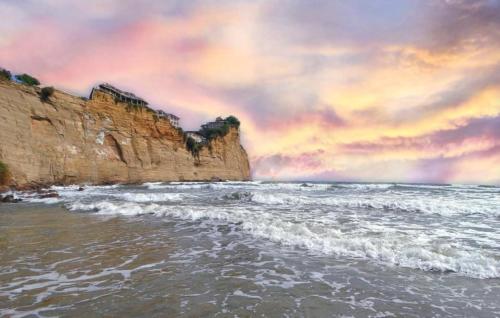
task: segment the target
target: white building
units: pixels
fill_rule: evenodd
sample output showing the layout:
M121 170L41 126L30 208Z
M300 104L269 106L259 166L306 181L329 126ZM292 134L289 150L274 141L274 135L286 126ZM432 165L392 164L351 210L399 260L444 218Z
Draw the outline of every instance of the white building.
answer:
M173 126L177 128L179 128L179 122L180 118L172 114L168 113L165 112L161 110L157 110L157 115L162 118L168 119Z
M191 138L197 142L200 143L204 142L206 139L201 135L197 132L193 131L187 131L186 134L187 137L190 138Z

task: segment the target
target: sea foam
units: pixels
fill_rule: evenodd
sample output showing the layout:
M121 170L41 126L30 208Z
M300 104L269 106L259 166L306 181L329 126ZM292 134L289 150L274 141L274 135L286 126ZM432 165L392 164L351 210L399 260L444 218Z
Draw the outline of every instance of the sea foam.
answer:
M201 222L216 229L222 222L241 231L249 238L274 242L280 245L319 254L345 258L355 258L392 266L398 266L430 271L455 273L459 275L477 278L500 278L500 195L496 192L499 188L452 185L362 184L343 184L232 182L209 183L179 182L175 183L149 183L139 186L116 186L86 187L81 192L77 186L52 188L60 194L59 198L40 199L33 195L15 194L29 202L62 203L71 211L124 216L150 215L180 222Z
M335 222L327 223L306 221L298 222L280 218L279 214L266 212L256 215L254 211L242 208L231 209L223 208L216 209L204 207L188 207L168 206L156 204L142 204L129 202L117 203L105 201L91 204L73 203L67 206L71 211L92 211L102 214L110 214L133 215L150 214L162 217L171 217L183 220L206 220L223 221L237 225L251 236L273 241L283 245L296 247L322 254L359 258L376 261L390 265L395 265L428 271L453 272L461 275L479 278L491 278L500 277L500 261L493 256L480 250L470 250L459 244L451 244L443 243L427 233L399 235L390 229L378 236L370 235L369 231L358 231L350 232L335 228Z

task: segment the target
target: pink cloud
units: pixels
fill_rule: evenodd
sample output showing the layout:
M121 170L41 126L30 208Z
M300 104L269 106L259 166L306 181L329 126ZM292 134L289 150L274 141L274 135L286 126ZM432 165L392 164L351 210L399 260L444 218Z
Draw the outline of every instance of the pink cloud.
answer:
M470 100L486 88L495 88L498 83L499 52L495 30L497 16L485 2L477 2L479 10L455 4L437 6L435 15L423 10L413 21L404 21L405 30L389 30L370 14L356 10L357 5L341 5L329 1L319 2L317 8L300 1L293 5L237 2L232 4L158 1L150 0L141 5L132 1L92 2L77 6L42 0L36 3L13 3L8 6L10 14L0 25L0 58L2 66L17 72L27 72L40 78L44 85L53 85L85 96L97 82L107 81L143 97L153 105L178 114L186 128L194 129L202 122L220 115L234 114L242 120L243 140L253 159L253 169L257 177L299 178L385 179L449 181L458 180L491 180L481 175L492 169L498 156L500 103L494 104L496 95L481 99L462 111L461 125L450 129L446 118L430 131L404 136L405 127L439 116L451 116L454 108ZM433 62L433 68L416 66L414 54L395 57L386 48L395 45L405 52L406 46ZM471 55L490 64L457 66L448 60L468 60L469 55L461 56L466 40L473 46ZM332 9L343 9L351 16L364 19L374 30L352 23L352 19L331 19L337 11ZM468 13L466 20L472 23L458 26L459 37L443 32L450 25L455 26L461 15L456 13ZM427 100L411 93L415 82L423 92L432 92ZM436 89L435 83L417 80L421 77L442 80L442 89ZM424 21L437 34L432 38L421 27ZM408 81L403 87L412 89L399 95L399 81ZM408 9L403 3L393 6L401 13ZM386 12L385 8L372 4L378 12ZM484 19L490 22L487 26L480 23Z

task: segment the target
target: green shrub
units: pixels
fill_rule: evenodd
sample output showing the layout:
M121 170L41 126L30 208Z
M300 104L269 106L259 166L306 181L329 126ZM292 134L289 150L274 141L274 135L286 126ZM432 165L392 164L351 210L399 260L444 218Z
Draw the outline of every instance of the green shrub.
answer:
M202 147L202 145L194 140L193 138L189 137L188 137L186 141L186 146L187 150L189 150L193 156L193 157L198 158L199 158L199 153Z
M12 76L11 72L5 69L1 68L0 69L0 79L11 80Z
M225 136L229 132L230 126L228 123L226 123L220 128L219 129L219 133L221 137Z
M240 124L240 121L234 116L229 116L224 120L224 124L221 126L217 128L205 128L200 130L199 133L207 139L210 140L214 139L218 137L223 137L228 134L229 131L231 127L238 128L239 128Z
M198 132L207 139L210 140L214 139L218 137L224 137L229 132L230 126L227 122L222 125L222 126L218 128L214 128L202 129L202 130Z
M40 84L39 80L27 74L19 74L14 77L19 81L27 85L31 86L35 86L40 85Z
M7 184L9 175L8 169L7 165L0 161L0 185L4 185Z
M239 128L240 124L240 121L236 117L231 115L225 119L226 123L233 127Z
M190 151L192 151L194 148L194 146L196 142L193 138L189 137L188 137L186 141L186 148Z
M41 101L46 102L47 102L51 99L49 98L54 94L54 90L55 91L53 87L43 87L40 93L40 97Z

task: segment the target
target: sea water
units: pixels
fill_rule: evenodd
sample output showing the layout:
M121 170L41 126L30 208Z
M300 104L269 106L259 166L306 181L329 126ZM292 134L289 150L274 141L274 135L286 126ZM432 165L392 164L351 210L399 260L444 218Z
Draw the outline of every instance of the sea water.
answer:
M398 184L231 182L210 183L149 183L137 186L89 186L80 191L78 186L54 187L61 197L40 199L31 194L16 193L24 203L0 206L0 316L107 316L133 317L202 316L231 317L259 316L274 317L321 317L344 316L367 317L446 317L450 316L489 317L500 316L500 188L491 186Z

